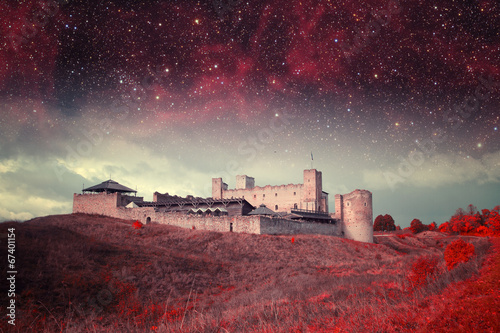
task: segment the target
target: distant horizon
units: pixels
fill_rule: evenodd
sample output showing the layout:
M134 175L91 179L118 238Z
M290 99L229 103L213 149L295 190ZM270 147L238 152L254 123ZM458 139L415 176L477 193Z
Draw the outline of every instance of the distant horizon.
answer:
M358 189L368 190L368 191L372 192L374 205L373 220L379 215L390 214L394 219L396 225L399 225L403 228L410 227L410 222L414 219L420 219L424 224L428 224L435 222L439 225L449 220L454 215L457 210L461 208L465 210L469 204L473 204L480 211L483 209L493 209L496 205L489 207L480 207L471 202L455 208L448 206L449 216L445 215L433 217L423 214L419 216L407 215L395 209L392 211L385 211L380 208L377 209L377 202L379 201L376 195L378 191L370 191L370 189L364 188L355 188L351 191L342 193L332 193L323 188L323 191L329 193L329 213L334 213L335 209L334 194L346 194ZM195 193L180 194L169 191L164 192L155 190L149 194L144 194L139 191L135 194L133 193L129 194L133 196L143 197L145 201L152 201L153 192L166 193L170 195L184 197L191 195L198 197L207 198L206 196L202 196ZM63 211L59 213L35 216L24 220L15 220L13 221L24 222L39 217L54 215L64 215L72 213L72 209L68 211ZM135 190L135 187L128 186L118 180L110 178L84 186L87 188L99 184L108 180L113 180L123 185ZM304 182L290 182L288 183L278 184L254 185L257 187L274 186L278 186L290 184L301 184ZM235 188L235 180L230 181L223 178L223 181L227 183L229 189ZM9 220L2 217L0 222L8 222ZM67 202L72 205L72 195L70 200ZM84 187L79 191L74 193L81 193ZM324 176L324 171L315 169L322 172ZM402 224L400 221L407 222Z

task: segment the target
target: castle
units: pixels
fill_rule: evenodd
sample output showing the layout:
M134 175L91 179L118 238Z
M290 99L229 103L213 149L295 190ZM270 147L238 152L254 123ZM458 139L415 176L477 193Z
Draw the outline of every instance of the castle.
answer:
M98 214L120 218L138 220L146 224L153 222L174 225L187 228L218 231L251 233L258 234L319 234L335 236L365 242L373 242L373 217L371 192L358 189L345 195L335 194L335 213L329 213L328 200L328 193L322 190L322 173L314 169L304 170L303 183L274 186L268 185L263 187L255 186L255 179L246 175L236 175L236 189L228 189L228 185L220 178L212 178L212 198L203 198L191 196L182 197L154 192L152 202L144 201L143 197L137 197L135 191L112 180L84 189L81 194L73 194L73 213Z

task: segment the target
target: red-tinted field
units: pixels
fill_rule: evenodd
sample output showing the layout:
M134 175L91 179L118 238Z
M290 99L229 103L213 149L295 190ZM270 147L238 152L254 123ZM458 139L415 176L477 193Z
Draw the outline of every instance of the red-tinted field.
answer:
M425 232L417 235L388 233L375 235L378 244L368 244L324 236L297 235L293 237L222 233L184 229L163 225L146 225L136 229L131 221L77 214L45 217L22 223L2 223L0 233L12 226L16 227L18 269L16 327L11 327L4 318L0 324L1 332L306 332L331 332L498 331L500 264L500 243L497 238L446 236L436 232ZM460 238L474 246L474 254L466 263L459 263L449 271L443 257L448 244ZM1 284L0 303L4 313L7 293L5 284Z

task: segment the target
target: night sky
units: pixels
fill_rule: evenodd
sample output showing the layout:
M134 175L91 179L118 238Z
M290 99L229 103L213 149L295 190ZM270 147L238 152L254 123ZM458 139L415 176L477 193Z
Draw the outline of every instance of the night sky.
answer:
M267 1L215 0L203 1L123 1L69 0L23 1L1 0L0 13L0 218L25 220L37 216L72 212L72 193L111 178L136 190L149 201L154 191L180 195L211 196L211 177L222 177L233 189L237 173L253 176L258 186L302 183L303 170L313 167L323 172L323 190L329 192L331 212L335 193L347 193L358 188L373 191L374 215L389 214L404 228L416 217L426 223L446 221L460 207L492 208L500 203L500 6L498 1L425 1L309 1L305 0Z

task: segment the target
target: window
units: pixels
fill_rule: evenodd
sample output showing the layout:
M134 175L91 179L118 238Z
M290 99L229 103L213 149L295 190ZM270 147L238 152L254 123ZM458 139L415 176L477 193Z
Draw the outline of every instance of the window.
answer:
M351 205L349 204L351 203L347 202L347 206Z
M293 194L295 197L296 193L296 192L294 192Z
M263 194L263 198L265 198L265 194Z
M254 199L256 199L256 195L254 195Z
M275 211L279 210L278 209L278 205L275 205Z
M366 201L364 204L365 208L367 205Z
M297 209L298 207L297 203L294 203L294 209Z
M279 196L277 195L279 194L275 193L275 197Z

